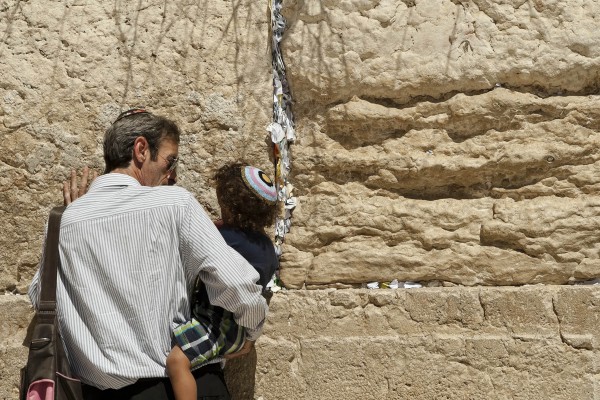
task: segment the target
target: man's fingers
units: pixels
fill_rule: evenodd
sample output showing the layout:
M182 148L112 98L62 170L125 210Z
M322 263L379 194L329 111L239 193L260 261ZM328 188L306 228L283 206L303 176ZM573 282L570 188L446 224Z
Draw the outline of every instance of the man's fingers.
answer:
M78 184L77 172L75 169L71 169L70 179L64 182L63 183L63 196L64 204L67 205L71 203L81 197L87 192L88 188L88 184L92 181L97 178L98 175L96 171L92 171L90 180L90 171L88 166L85 166L82 170L81 182Z
M70 185L70 195L71 201L77 200L78 196L77 177L76 170L72 168L71 172Z
M64 204L65 206L70 204L71 202L70 188L70 184L69 181L64 181L63 184L63 198Z
M79 187L78 196L79 197L83 196L87 191L88 180L89 174L89 169L87 165L83 169L82 175L82 179Z

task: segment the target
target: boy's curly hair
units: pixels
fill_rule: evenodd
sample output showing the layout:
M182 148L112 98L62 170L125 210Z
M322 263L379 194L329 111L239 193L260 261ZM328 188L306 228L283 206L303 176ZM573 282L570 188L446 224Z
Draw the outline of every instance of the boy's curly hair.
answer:
M214 176L218 201L222 208L226 208L229 214L227 220L223 214L224 223L243 230L263 231L265 227L270 226L274 221L277 209L275 205L270 205L263 201L251 190L246 185L242 177L242 168L250 164L236 162L225 165L218 169Z

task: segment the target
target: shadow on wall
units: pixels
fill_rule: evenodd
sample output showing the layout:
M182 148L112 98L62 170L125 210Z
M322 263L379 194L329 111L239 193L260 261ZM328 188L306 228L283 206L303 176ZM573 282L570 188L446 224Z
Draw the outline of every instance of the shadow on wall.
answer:
M255 380L257 360L256 348L253 348L250 353L243 357L227 361L224 371L227 386L233 399L240 400L250 400L254 399L255 387Z
M310 61L311 76L302 76L303 65L291 65L289 79L307 79L312 90L318 90L319 96L311 99L305 105L300 101L297 107L316 107L320 109L324 104L328 108L348 101L355 95L362 98L371 96L368 87L364 85L365 77L357 73L377 55L367 46L361 47L362 39L356 38L353 30L359 26L347 26L336 12L340 7L322 2L308 2L299 0L295 6L284 7L283 13L287 21L286 31L288 35L292 32L291 40L284 40L285 53L294 55L293 59L304 63ZM388 21L376 21L381 27L386 28L395 20L411 21L415 16L415 0L401 0L406 6L403 10L398 5ZM398 40L396 44L397 49L408 49L412 40L410 33L411 24L407 23L395 36ZM356 6L355 11L364 16L366 12L372 10L373 6L368 2ZM399 51L396 60L398 70L403 68L403 52ZM395 105L394 99L389 99L384 95L377 95L382 100ZM366 36L373 40L378 40L370 31ZM302 33L298 35L296 29L302 29ZM297 28L298 23L302 23L302 28ZM308 82L303 82L300 86L304 86ZM372 21L376 19L364 18Z
M256 35L256 28L251 22L250 15L260 15L261 9L265 7L260 3L235 0L231 2L231 13L227 15L222 23L207 19L207 16L215 15L209 11L211 3L207 0L199 2L190 0L170 1L164 0L162 7L162 20L160 26L160 32L156 38L150 54L136 54L136 47L139 43L138 32L140 28L139 21L140 15L147 7L139 0L134 10L128 10L128 3L120 0L115 0L113 16L119 40L128 45L120 47L121 53L125 56L126 62L127 79L124 86L123 103L127 99L134 76L133 69L135 56L156 59L164 42L168 40L180 42L178 52L182 59L182 63L179 67L191 73L188 77L192 85L205 78L202 73L206 57L200 57L195 59L189 55L190 49L199 50L208 56L216 54L218 49L228 36L232 38L235 45L235 56L232 64L236 78L236 95L240 94L239 83L245 73L242 52L248 39ZM210 34L217 31L221 34L218 39L211 42L204 41ZM144 84L155 77L150 67L144 80ZM180 27L170 36L175 24L180 24L183 20L185 25L182 33ZM239 12L243 5L247 7L246 14ZM209 25L219 23L219 29ZM268 40L265 44L266 51L268 46ZM127 24L131 31L127 32ZM269 55L267 50L264 55Z
M235 80L222 83L231 86L237 86L237 95L241 93L239 85L248 74L247 68L255 64L245 61L250 52L256 57L253 43L264 37L264 57L270 57L267 33L257 28L256 21L269 25L266 16L267 4L240 0L218 4L207 1L178 0L174 1L161 0L128 2L119 0L100 2L94 7L84 9L68 2L47 4L50 9L44 21L30 26L31 34L39 34L43 39L38 46L43 57L53 60L52 81L57 88L64 84L64 71L73 69L72 61L80 68L75 72L67 72L68 79L76 78L86 80L84 75L94 69L109 69L118 74L109 74L105 79L119 78L119 102L124 104L132 100L131 90L137 86L164 86L166 77L162 74L155 75L154 67L157 62L164 62L170 68L182 73L192 87L197 82L204 82L210 74L215 74L215 68L211 64L225 62L235 75ZM0 56L10 57L11 39L17 39L16 23L25 20L29 24L30 15L40 12L29 3L18 0L12 5L0 6L0 18L4 23L4 28L0 35L1 41ZM99 44L92 38L104 37L106 49L96 49L101 53L92 62L77 57L69 59L74 53L86 59L90 46L95 47ZM227 61L216 57L223 42L227 44ZM165 42L176 51L161 58L161 51ZM114 23L114 31L105 31L101 21L108 19ZM95 18L89 18L89 13L96 13ZM114 85L114 81L106 83Z
M227 387L230 392L232 399L239 400L253 400L255 392L255 378L257 373L256 368L258 359L256 349L254 346L250 353L242 357L230 360L227 361L224 370L225 379ZM271 300L271 296L267 296L267 303L270 307Z

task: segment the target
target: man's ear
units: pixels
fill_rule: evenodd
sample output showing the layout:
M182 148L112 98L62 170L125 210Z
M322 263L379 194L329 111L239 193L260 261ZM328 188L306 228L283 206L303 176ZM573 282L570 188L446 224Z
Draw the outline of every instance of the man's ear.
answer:
M149 153L149 146L147 141L144 137L140 136L135 139L133 149L133 161L138 165L143 164L147 157Z

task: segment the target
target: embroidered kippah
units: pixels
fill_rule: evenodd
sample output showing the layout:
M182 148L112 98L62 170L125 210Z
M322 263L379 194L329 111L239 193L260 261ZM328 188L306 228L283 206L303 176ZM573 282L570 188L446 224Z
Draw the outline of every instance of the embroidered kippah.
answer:
M134 108L125 111L120 114L119 115L113 123L113 124L122 119L130 116L136 114L150 114L150 112L142 108Z
M270 204L275 204L277 200L277 195L275 187L268 175L258 168L250 166L241 167L241 172L242 178L247 187L255 193L262 200Z

